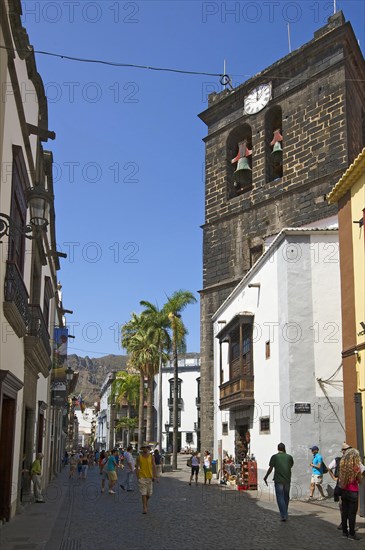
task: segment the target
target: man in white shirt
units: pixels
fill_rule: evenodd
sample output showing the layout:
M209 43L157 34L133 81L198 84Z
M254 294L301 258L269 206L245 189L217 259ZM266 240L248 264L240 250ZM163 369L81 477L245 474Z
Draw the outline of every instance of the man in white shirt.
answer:
M133 446L129 445L126 452L124 454L124 469L126 473L126 478L124 483L119 486L125 491L125 484L127 487L127 492L133 491L133 478L135 470L135 462L134 458L132 454Z

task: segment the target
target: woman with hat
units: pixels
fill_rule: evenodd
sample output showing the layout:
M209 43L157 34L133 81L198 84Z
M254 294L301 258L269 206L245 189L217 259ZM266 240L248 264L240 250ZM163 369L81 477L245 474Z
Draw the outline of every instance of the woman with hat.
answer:
M358 499L359 485L362 475L362 471L359 452L345 444L342 446L343 456L340 461L338 482L341 489L341 509L342 528L343 536L353 540L361 540L355 533L356 516L358 505Z

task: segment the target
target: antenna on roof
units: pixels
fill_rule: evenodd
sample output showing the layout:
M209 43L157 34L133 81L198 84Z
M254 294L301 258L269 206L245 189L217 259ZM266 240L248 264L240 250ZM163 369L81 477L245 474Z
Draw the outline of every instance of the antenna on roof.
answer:
M290 29L290 24L288 21L287 25L288 37L288 43L289 53L291 53L291 46Z
M233 90L232 82L230 77L229 76L226 72L226 60L224 60L224 64L223 75L221 75L220 81L221 85L225 88L223 89L226 90L228 85L230 91Z

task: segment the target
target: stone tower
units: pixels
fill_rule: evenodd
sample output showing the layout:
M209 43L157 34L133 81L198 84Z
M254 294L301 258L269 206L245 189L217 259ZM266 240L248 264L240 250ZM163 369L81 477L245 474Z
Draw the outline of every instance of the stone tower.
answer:
M206 143L205 221L203 228L203 288L201 292L201 416L200 425L202 450L211 449L213 445L213 413L215 405L213 395L213 328L210 318L261 254L265 236L277 233L284 227L300 226L336 214L338 208L327 203L326 195L365 145L365 62L350 23L345 21L341 11L329 18L327 25L317 31L311 41L264 70L235 89L209 95L208 109L199 115L209 128Z

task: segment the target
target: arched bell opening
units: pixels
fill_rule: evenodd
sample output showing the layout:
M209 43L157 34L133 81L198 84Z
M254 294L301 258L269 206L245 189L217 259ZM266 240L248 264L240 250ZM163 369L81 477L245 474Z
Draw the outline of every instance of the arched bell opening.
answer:
M247 124L243 124L231 132L227 140L227 179L228 185L227 194L229 199L248 191L252 190L252 128Z
M277 180L283 177L283 146L282 123L282 110L280 106L275 106L268 111L265 118L265 155L266 177L266 182L269 182Z

